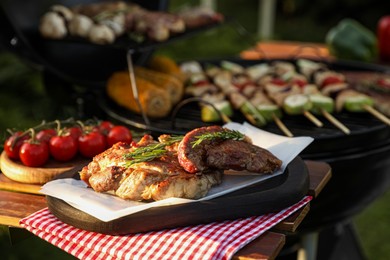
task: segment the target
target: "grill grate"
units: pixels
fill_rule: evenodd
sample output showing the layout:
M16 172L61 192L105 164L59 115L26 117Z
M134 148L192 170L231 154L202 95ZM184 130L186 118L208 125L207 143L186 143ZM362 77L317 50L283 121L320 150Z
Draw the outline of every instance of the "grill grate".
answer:
M337 128L325 118L321 116L317 117L323 122L324 127L317 127L304 116L295 116L285 115L281 118L283 122L295 137L300 136L310 136L316 140L303 152L310 158L322 157L327 154L338 152L349 153L355 150L363 150L389 142L390 138L390 128L369 113L360 113L342 112L333 115L342 123L352 131L349 135L344 134L341 130ZM150 119L150 125L146 125L141 116L133 113L117 105L106 96L104 94L100 99L100 105L105 112L111 117L137 129L148 131L156 135L164 133L175 134L183 134L195 128L212 124L202 122L199 107L197 103L188 103L180 108L174 118L172 117L161 119ZM350 62L335 62L328 65L333 70L364 71L384 72L389 68L380 66ZM263 130L277 134L284 135L276 124L272 122L263 127ZM236 110L234 116L230 118L236 122L242 123L247 120ZM248 60L238 60L237 62L247 66L260 63L258 61ZM220 61L206 61L210 63L218 64ZM223 124L222 121L216 124Z

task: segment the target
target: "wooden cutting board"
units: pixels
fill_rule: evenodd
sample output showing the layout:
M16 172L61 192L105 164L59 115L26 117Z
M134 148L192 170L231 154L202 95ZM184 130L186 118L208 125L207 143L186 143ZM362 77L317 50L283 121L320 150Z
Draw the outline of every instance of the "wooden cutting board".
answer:
M113 220L108 222L104 222L88 214L73 207L62 200L49 196L46 197L49 209L57 218L66 223L75 227L90 231L113 235L119 235L180 227L246 217L279 211L299 201L307 194L309 187L309 176L307 168L301 158L297 157L287 167L285 173L274 177L255 185L247 187L211 200L175 205L152 208Z
M59 162L52 159L42 167L29 167L22 164L21 162L12 160L8 157L4 151L3 151L0 157L0 168L2 173L0 175L0 189L33 193L38 193L41 185L55 178L60 175L73 174L81 169L84 165L88 164L91 160L80 157L68 162Z

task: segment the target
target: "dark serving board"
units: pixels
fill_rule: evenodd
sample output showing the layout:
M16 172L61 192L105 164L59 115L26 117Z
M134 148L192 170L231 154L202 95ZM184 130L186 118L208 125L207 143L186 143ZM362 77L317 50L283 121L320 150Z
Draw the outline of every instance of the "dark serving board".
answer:
M287 167L284 173L257 184L211 200L184 204L152 208L114 220L108 222L104 222L90 215L71 206L62 200L49 196L46 197L49 210L54 215L63 222L78 228L95 232L112 235L119 235L152 231L207 223L241 218L279 211L299 201L307 194L309 187L309 176L308 171L304 162L300 157L296 157Z

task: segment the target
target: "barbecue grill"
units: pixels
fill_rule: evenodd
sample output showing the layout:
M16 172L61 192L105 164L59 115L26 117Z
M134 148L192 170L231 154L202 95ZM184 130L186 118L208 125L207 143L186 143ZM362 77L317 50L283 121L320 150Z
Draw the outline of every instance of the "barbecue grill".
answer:
M301 155L302 159L324 161L332 165L333 177L312 206L309 214L302 223L302 230L316 230L349 219L366 207L390 187L390 128L369 114L365 113L353 113L343 112L335 116L351 130L351 135L346 135L332 125L324 120L325 125L321 128L315 127L306 118L298 116L283 116L283 121L292 133L296 136L312 136L315 140ZM50 41L42 39L37 31L37 27L40 15L52 4L50 1L28 2L17 0L6 0L1 2L0 24L2 33L2 41L4 45L28 61L40 65L51 80L63 82L70 85L77 84L89 89L94 89L99 105L107 117L121 122L139 130L151 132L156 135L163 133L181 134L191 129L206 125L200 119L200 112L197 102L184 103L179 105L170 117L161 119L151 119L149 124L145 123L145 119L118 106L105 96L102 89L107 78L112 72L126 67L126 55L127 49L116 46L100 46L78 42ZM388 67L371 64L342 61L331 61L328 65L335 70L369 71L387 73ZM142 52L135 55L135 63L143 63L158 45L151 45ZM140 1L141 5L147 2L149 8L163 10L167 8L167 1ZM270 123L263 129L272 133L282 134L276 124ZM262 62L268 62L273 60L247 61L232 59L230 60L247 65ZM59 3L70 6L81 1L58 1ZM242 123L244 118L238 114L231 119ZM93 1L82 1L85 3Z

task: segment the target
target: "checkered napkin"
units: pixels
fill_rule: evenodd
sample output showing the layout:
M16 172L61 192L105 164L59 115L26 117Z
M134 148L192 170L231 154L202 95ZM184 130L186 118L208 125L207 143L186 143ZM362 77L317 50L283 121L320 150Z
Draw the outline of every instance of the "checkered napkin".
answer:
M277 213L273 213L231 221L217 222L201 225L144 233L116 236L106 235L79 229L66 224L59 220L45 208L21 220L20 225L34 234L80 259L229 259L240 249L311 201L312 196L306 196L299 202Z

